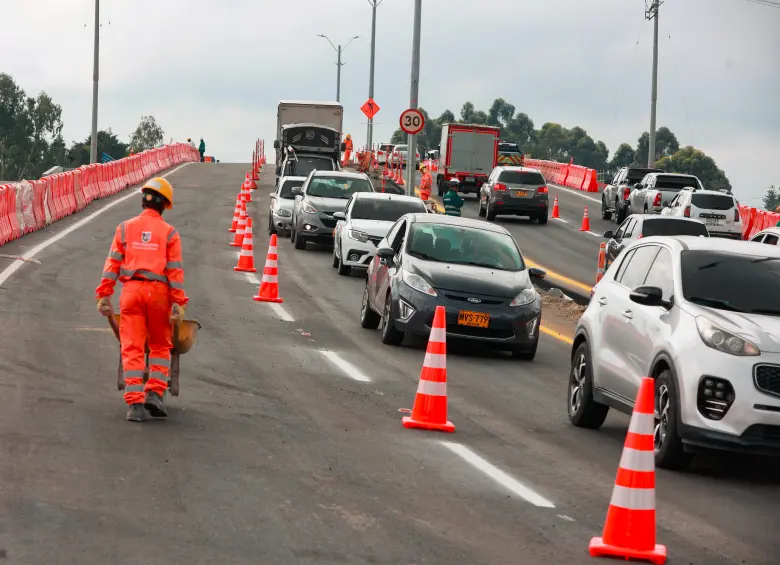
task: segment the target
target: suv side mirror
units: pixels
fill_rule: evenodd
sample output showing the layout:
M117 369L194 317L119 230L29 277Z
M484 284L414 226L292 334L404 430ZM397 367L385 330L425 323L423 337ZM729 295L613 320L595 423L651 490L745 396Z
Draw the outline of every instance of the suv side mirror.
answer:
M630 294L630 300L638 304L649 306L661 306L668 308L671 304L671 303L663 299L663 292L661 288L653 286L640 286L632 291Z
M642 183L640 182L638 182L633 185L633 188L638 189L642 188Z
M301 195L302 193L302 187L298 186L293 186L291 190L294 195Z
M333 218L334 218L338 220L346 220L346 216L344 212L335 212L332 214Z
M532 267L530 268L529 269L529 276L533 278L544 279L546 276L546 271L543 270L538 268Z
M395 254L395 252L392 247L387 247L383 246L378 248L376 254L377 256L383 264L387 264L391 262Z
M280 141L278 140L274 140L274 144L273 145L274 149L280 149Z
M276 198L276 194L277 193L273 192L269 194L269 197L273 199Z
M610 230L604 232L603 237L605 239L610 239L614 238L614 232Z

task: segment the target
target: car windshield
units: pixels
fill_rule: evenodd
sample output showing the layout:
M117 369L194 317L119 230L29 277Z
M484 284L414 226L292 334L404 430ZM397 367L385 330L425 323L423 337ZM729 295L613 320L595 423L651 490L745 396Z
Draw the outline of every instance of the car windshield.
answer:
M702 187L695 177L687 176L671 176L659 175L656 180L655 189L667 192L676 192L685 187L693 187L698 189L702 189Z
M426 223L419 222L411 227L407 251L411 256L430 261L469 265L507 271L525 271L525 264L513 238L506 234L457 225Z
M648 169L628 169L627 179L632 182L638 182L642 181L645 176L649 173L655 171Z
M506 154L520 154L521 152L519 146L515 143L499 143L498 148L499 153Z
M391 145L381 145L379 148L380 151L386 152L390 152L393 148L395 146Z
M721 310L780 316L780 305L777 300L780 293L780 258L755 256L708 250L688 250L681 253L681 272L683 295L687 301Z
M729 210L735 207L735 204L733 196L722 194L692 194L692 204L698 208L709 210Z
M292 191L293 187L301 187L304 181L300 180L285 180L282 185L279 194L279 198L291 200L294 199L294 195Z
M360 178L340 177L313 177L307 190L307 194L311 196L341 199L349 199L353 193L362 192L374 192L372 185L368 180Z
M330 171L335 171L333 159L322 157L310 157L298 157L298 160L292 159L288 161L285 173L286 175L303 176L308 176L313 170Z
M644 221L642 228L642 235L645 237L666 235L667 236L686 236L702 236L709 237L709 233L705 225L701 222L681 219L653 218L649 218Z
M395 151L400 152L406 152L407 150L407 146L405 145L399 145L395 146Z
M426 208L422 201L369 198L358 198L353 205L351 212L351 218L357 220L370 220L390 222L394 222L403 215L409 213L426 213Z
M545 180L541 174L537 172L511 171L502 171L498 177L499 182L510 184L517 184L537 186L545 184Z

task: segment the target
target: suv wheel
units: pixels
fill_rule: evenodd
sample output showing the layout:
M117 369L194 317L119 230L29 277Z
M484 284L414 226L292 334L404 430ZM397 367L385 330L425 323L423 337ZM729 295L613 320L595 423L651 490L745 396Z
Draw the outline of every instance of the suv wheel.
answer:
M337 268L339 263L337 253L337 244L334 242L333 250L332 265L333 268Z
M478 213L479 217L485 217L486 215L486 211L482 201L482 199L480 195L479 202Z
M602 219L605 220L610 220L612 216L612 211L609 210L607 205L605 196L603 194L602 199Z
M548 223L548 216L546 212L545 214L541 215L536 218L541 226Z
M381 319L382 325L382 334L381 338L383 343L389 345L401 345L404 337L404 333L396 329L392 317L392 298L390 292L388 292L385 303L384 311Z
M295 250L301 250L305 249L306 245L306 240L294 229L293 242Z
M619 202L617 199L615 202L615 211L616 209L615 217L615 221L617 225L622 224L625 219L628 215L628 205L625 207L621 207Z
M346 276L350 275L351 271L351 267L344 265L342 256L340 254L338 257L337 271L339 275Z
M609 410L607 406L596 403L593 397L592 368L588 343L584 342L578 346L572 359L567 397L568 403L567 411L571 423L578 427L593 429L598 429L606 419Z
M486 219L491 222L495 220L497 213L493 206L492 207L489 201L487 203L486 215Z
M272 213L269 213L268 234L271 235L277 234L277 231L273 224L273 218Z
M369 286L367 280L362 298L361 309L360 324L362 328L374 330L378 328L382 318L370 307L368 298L369 294Z
M655 379L654 418L655 422L654 439L655 460L658 467L673 470L680 470L686 468L691 462L692 454L685 452L680 438L677 431L678 409L673 378L671 371L665 370Z

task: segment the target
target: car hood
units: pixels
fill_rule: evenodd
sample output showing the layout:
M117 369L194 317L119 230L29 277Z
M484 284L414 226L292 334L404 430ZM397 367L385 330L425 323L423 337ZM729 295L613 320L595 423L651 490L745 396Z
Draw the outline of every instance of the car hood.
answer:
M350 221L351 229L363 232L375 237L385 237L390 228L393 226L394 222L392 222L360 219L358 220L353 219Z
M292 211L295 201L291 199L276 198L274 201L274 209L276 210L283 209Z
M527 269L519 272L511 272L481 267L426 261L407 255L404 258L404 268L422 276L436 289L446 290L506 298L511 299L518 295L523 289L532 287Z
M347 199L329 198L324 197L308 196L307 199L308 203L319 211L331 214L335 212L344 211L348 201Z
M753 342L762 352L780 353L780 317L758 314L731 312L697 305L689 304L691 314L695 316L700 315L705 316L717 324L743 338Z

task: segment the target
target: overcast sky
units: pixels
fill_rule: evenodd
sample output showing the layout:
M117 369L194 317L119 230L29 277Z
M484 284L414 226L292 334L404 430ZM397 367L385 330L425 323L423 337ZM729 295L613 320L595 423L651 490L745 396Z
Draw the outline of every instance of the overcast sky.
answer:
M109 128L126 140L142 115L153 114L164 129L167 139L205 138L208 153L223 161L249 161L255 137L266 138L271 155L279 99L335 100L335 52L317 33L326 34L337 44L359 35L344 53L341 102L345 105L345 132L352 133L358 147L365 142L365 119L359 109L368 93L371 10L366 0L102 0L100 128ZM584 128L597 140L603 140L612 152L623 140L633 145L649 124L653 24L644 20L644 0L423 0L420 105L436 117L447 108L457 113L467 99L486 111L495 97L503 97L532 118L537 128L547 121ZM716 159L744 203L757 204L768 185L780 183L777 167L780 145L780 10L740 0L665 0L661 13L658 125L672 128L682 145L693 144ZM2 66L31 95L45 89L62 107L67 142L88 136L91 119L93 0L7 0L3 3ZM384 0L378 11L375 99L382 109L376 118L374 141L388 140L409 100L413 0Z

